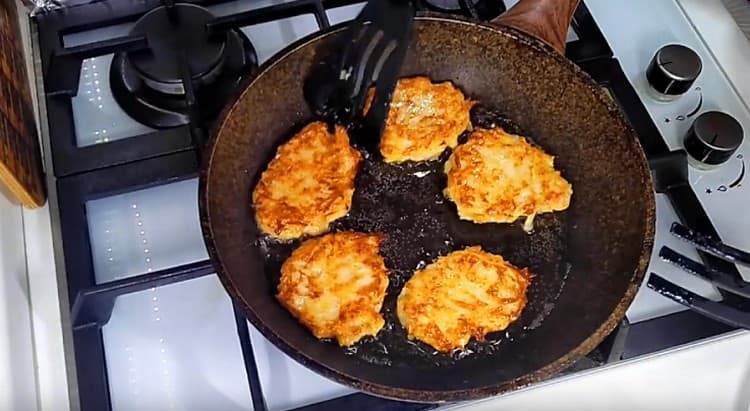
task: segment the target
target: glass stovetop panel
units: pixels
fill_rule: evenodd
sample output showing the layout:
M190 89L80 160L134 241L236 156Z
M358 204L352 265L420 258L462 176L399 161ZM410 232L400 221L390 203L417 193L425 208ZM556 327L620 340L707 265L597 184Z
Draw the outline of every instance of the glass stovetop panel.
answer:
M109 83L110 65L114 56L112 54L83 60L82 64L78 95L72 99L73 116L75 128L77 146L81 147L104 143L149 133L155 130L138 122L127 115L114 99Z
M312 14L308 14L287 19L270 22L243 28L242 32L246 34L250 39L255 48L258 55L259 63L262 63L291 43L300 38L319 30L316 20Z
M179 410L225 410L229 411L252 410L251 396L244 366L231 302L215 275L204 277L124 296L118 298L110 321L102 330L112 408L114 411Z
M198 183L197 179L183 181L103 198L87 202L86 207L95 276L97 283L101 283L207 259L208 257L202 238L198 214L197 195Z
M167 381L174 385L174 409L205 409L182 406L190 398L214 398L221 393L223 399L216 402L223 409L243 409L244 403L236 401L240 394L249 396L246 378L225 377L207 373L221 370L222 364L231 362L244 371L240 350L234 348L237 340L229 299L215 277L211 276L118 298L112 319L103 330L110 385L116 410L140 409L166 387ZM86 206L96 281L101 283L208 258L203 242L199 224L197 204L197 179L183 181L89 201ZM251 336L260 374L261 383L269 409L279 411L344 395L352 390L318 375L286 356L251 327ZM160 355L162 341L173 341L175 352L169 359L169 366L163 365ZM205 374L174 380L158 373L185 373L185 369ZM192 387L201 377L210 382L208 387L197 388L194 395ZM169 402L158 402L158 409L168 409ZM151 381L155 383L142 385L138 381ZM130 374L138 376L133 384ZM193 332L197 339L191 340Z
M108 55L85 59L82 63L78 94L72 100L73 119L77 146L82 147L104 143L149 133L155 130L136 121L126 114L115 101L109 86L109 78L110 66L113 55ZM63 45L68 48L128 35L133 23L125 23L82 32L68 34L63 36Z
M351 5L329 9L328 8L327 13L328 17L331 24L332 25L338 24L352 19L359 13L364 6L365 2Z
M241 12L242 12L290 2L295 0L256 0L252 1L242 0L237 0L235 1L229 1L213 5L207 8L215 15L219 17Z
M255 356L266 401L269 411L282 411L296 408L339 397L356 391L352 389L322 377L293 360L265 339L252 325L248 323Z

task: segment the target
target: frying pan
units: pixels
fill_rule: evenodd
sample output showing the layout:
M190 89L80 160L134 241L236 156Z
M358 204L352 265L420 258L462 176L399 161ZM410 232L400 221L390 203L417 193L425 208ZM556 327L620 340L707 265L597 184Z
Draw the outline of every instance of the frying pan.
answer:
M637 138L612 100L595 82L562 55L566 31L578 0L524 0L490 25L434 15L419 15L401 75L425 75L436 81L450 80L480 104L471 114L474 126L501 126L524 135L555 157L555 164L575 190L567 211L536 216L534 233L526 235L520 224L476 224L458 219L454 205L441 196L446 181L441 169L447 153L439 161L391 166L370 155L359 169L351 213L333 224L332 229L385 233L388 239L380 249L390 271L390 286L382 310L387 324L375 338L367 338L349 349L316 339L274 299L281 265L299 243L279 243L264 238L256 224L250 198L254 186L279 145L314 118L303 97L302 84L311 67L337 43L344 27L335 27L295 42L264 65L221 116L204 159L200 184L201 221L207 247L223 285L259 331L293 359L329 378L376 395L405 400L427 402L465 400L493 395L547 378L595 348L621 320L640 285L651 254L654 230L654 194L646 160ZM485 342L472 341L465 350L451 354L434 353L428 345L408 340L395 315L395 297L414 270L449 252L476 244L536 273L528 294L528 303L520 318L505 331L488 335Z

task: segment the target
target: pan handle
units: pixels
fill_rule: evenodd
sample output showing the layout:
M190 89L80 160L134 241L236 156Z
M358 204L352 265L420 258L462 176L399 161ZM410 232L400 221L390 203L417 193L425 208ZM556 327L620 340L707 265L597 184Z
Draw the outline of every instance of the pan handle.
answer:
M575 11L580 0L521 0L508 11L492 21L492 23L517 29L550 45L560 53L564 54L568 29Z

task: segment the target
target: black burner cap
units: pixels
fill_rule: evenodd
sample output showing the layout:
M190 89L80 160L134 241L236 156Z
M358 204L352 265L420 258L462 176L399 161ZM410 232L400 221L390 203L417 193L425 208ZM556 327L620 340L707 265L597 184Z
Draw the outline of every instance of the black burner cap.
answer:
M131 34L147 36L149 49L140 51L115 53L110 70L110 86L115 99L125 112L139 122L158 129L180 126L193 122L212 121L231 98L242 81L257 68L257 55L249 39L240 30L232 29L215 36L210 36L204 26L215 18L211 12L197 5L181 3L168 7L162 6L149 12L136 22ZM188 66L192 73L188 89L183 83L184 71ZM190 90L194 100L187 98Z
M133 67L144 77L158 82L171 83L181 82L182 77L181 66L181 50L187 51L187 62L194 77L199 77L207 74L221 62L226 42L211 39L204 28L206 24L215 18L211 12L204 8L193 4L180 3L168 8L163 6L154 9L137 21L131 31L132 35L144 35L147 39L150 50L129 53L128 58Z

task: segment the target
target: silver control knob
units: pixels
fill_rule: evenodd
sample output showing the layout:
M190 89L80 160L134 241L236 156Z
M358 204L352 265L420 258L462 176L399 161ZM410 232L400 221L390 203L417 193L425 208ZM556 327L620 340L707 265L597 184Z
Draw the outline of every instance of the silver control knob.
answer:
M702 169L710 169L722 164L729 160L742 143L744 136L743 128L739 122L731 116L725 113L716 111L710 111L702 114L695 119L684 139L684 146L689 156L690 164Z
M699 56L691 49L685 46L676 44L672 44L663 47L657 51L650 63L646 72L647 79L655 97L661 100L672 100L687 92L702 71L702 62Z

